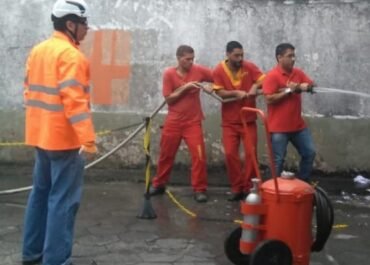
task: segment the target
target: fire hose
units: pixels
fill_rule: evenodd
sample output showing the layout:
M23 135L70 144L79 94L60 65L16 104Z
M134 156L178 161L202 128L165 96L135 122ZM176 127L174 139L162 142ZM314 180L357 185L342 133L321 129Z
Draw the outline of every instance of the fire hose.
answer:
M146 124L145 119L137 128L134 132L132 132L129 136L110 151L99 158L86 165L85 170L99 163L107 158L116 152L125 145L137 135L140 131L144 129ZM215 94L213 91L211 92L204 87L200 85L199 88L203 90L207 94L221 103L225 103L234 101L238 100L235 98L229 98L223 99ZM0 195L4 195L11 194L28 191L32 189L32 186L23 187L19 188L0 191ZM152 119L163 107L167 103L164 101L150 114L149 118ZM23 143L17 143L7 143L7 146L13 146L23 145ZM328 92L325 90L321 91L320 88L315 89L315 90L311 92ZM316 195L318 196L324 196L325 192L320 192L320 195ZM115 130L110 130L102 132L104 133L113 131ZM322 202L322 199L319 199L319 203ZM121 128L126 128L125 126ZM114 129L117 130L119 129Z
M125 145L136 136L139 132L145 128L146 124L146 119L144 119L144 120L126 139L121 142L110 151L99 158L93 161L85 166L85 169L88 169L104 160L116 152ZM0 191L0 195L5 195L28 191L32 189L32 186L28 186L24 187ZM237 100L236 98L231 98L223 99L216 95L212 92L210 92L203 87L204 86L200 86L198 87L204 91L204 92L222 103L227 102L229 102ZM165 99L149 116L148 118L151 119L163 108L166 103Z
M315 208L316 206L316 224L317 226L315 239L311 247L311 251L316 252L320 252L324 247L326 242L330 235L333 226L334 220L334 214L333 207L326 193L321 187L315 186L314 203Z
M334 219L333 208L327 194L320 188L316 186L315 199L314 204L316 207L316 223L317 221L316 239L312 246L312 251L318 252L323 248L330 234L332 228L336 228L338 229L348 227L344 224L333 225ZM158 112L163 108L167 101L164 101L147 117L143 121L129 136L110 151L99 158L86 165L85 170L101 162L116 152L136 136L140 131L146 127L148 119L150 120L155 117ZM194 218L206 221L231 222L241 224L243 220L230 220L219 218L212 218L200 216L180 203L168 189L166 193L175 205L186 214ZM199 87L207 94L221 103L236 101L236 98L232 98L222 99L214 93L203 88L205 87ZM0 191L0 195L14 194L15 193L24 192L32 189L32 186L18 188ZM149 183L146 178L146 188L148 188ZM117 129L111 130L109 132L121 129L121 128ZM122 128L128 128L127 126Z
M143 129L145 128L146 121L142 121L144 122L138 126L135 131L130 134L125 140L120 143L110 151L99 158L93 161L85 166L85 170L97 164L113 154L126 144L133 138ZM27 191L32 189L32 186L28 186L26 187L25 187L13 189L8 190L0 191L0 195L13 194L15 193ZM164 100L150 115L149 117L152 118L162 109L166 102Z

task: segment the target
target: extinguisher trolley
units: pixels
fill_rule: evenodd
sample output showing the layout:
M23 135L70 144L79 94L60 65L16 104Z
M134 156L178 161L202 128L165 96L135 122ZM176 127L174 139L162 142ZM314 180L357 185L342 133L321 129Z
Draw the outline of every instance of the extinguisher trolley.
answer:
M332 205L326 193L319 186L314 187L307 183L297 178L292 174L288 174L277 177L276 174L269 131L265 115L260 109L245 107L241 111L242 120L245 133L245 138L257 175L253 181L253 187L250 193L241 204L241 212L243 216L243 221L240 227L236 228L225 240L225 252L230 261L237 265L309 265L311 251L317 252L322 250L331 232L334 217ZM272 178L262 183L262 180L257 161L256 152L253 148L248 135L248 126L244 118L247 112L254 112L262 120L265 131L271 174ZM316 220L312 217L316 214Z

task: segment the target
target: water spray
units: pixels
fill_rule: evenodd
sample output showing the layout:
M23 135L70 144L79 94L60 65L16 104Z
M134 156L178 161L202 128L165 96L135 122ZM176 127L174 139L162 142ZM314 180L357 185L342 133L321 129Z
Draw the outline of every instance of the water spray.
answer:
M370 94L365 93L361 92L345 90L341 89L331 88L316 86L315 86L312 91L311 93L333 93L348 94L362 97L366 98L370 98Z

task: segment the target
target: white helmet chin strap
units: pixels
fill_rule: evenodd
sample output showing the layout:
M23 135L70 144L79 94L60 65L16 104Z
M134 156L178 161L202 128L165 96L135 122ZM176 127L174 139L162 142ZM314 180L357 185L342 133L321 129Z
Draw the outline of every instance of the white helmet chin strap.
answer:
M80 43L77 39L77 30L79 25L77 24L79 23L73 22L76 24L76 28L75 28L74 32L73 32L67 28L66 29L66 30L76 45L79 45Z

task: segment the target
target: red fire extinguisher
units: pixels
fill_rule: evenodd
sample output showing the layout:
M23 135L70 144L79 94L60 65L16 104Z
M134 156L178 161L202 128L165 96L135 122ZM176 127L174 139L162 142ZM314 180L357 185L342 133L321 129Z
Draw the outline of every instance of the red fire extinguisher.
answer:
M237 265L309 265L310 251L321 251L330 235L334 219L333 208L329 199L324 190L318 187L314 187L290 174L276 176L269 131L264 113L259 109L244 107L241 112L243 118L246 112L255 112L262 119L266 134L272 179L260 184L262 180L258 165L257 158L251 144L246 136L248 149L252 157L257 179L253 179L253 187L250 193L241 204L241 212L243 216L243 223L230 234L225 241L225 252L230 261ZM312 236L312 216L316 212L316 234ZM245 132L248 136L247 123L242 119Z

